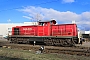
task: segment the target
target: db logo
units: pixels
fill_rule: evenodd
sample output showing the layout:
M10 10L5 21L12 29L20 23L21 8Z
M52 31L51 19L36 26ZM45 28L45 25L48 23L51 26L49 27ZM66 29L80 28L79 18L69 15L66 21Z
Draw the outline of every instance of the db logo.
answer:
M32 28L23 28L23 30L32 30Z

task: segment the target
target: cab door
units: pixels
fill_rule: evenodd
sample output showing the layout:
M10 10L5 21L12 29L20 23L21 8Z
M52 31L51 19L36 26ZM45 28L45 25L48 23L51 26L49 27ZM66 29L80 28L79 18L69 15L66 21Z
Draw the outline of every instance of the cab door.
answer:
M14 35L19 35L19 28L14 28Z

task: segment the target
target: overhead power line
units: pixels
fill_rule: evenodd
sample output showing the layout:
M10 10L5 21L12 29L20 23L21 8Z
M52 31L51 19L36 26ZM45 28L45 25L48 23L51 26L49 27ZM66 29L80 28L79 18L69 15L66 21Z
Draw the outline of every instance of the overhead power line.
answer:
M36 5L46 4L50 3L57 2L60 0L51 0L53 1L44 2L36 4L33 5ZM10 10L22 8L23 7L17 7L8 9L0 10L0 12Z

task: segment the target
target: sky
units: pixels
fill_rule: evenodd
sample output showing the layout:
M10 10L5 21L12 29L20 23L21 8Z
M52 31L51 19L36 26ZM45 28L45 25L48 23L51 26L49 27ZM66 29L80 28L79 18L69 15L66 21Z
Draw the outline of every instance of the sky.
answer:
M90 0L0 0L0 23L19 23L28 22L32 22L40 20L48 20L55 19L59 25L60 24L72 23L72 21L75 21L79 29L84 30L90 30L90 26L89 28L90 24Z

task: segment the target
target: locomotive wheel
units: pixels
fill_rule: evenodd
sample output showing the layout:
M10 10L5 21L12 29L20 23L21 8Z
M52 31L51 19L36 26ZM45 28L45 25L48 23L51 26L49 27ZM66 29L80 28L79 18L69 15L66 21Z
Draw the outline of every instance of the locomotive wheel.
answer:
M53 45L52 39L50 39L48 38L44 40L44 43L49 46Z
M74 46L75 43L74 42L72 39L66 39L62 42L64 42L62 46L66 46L66 47L70 46Z
M14 43L17 44L17 39L15 38L10 38L10 43Z

